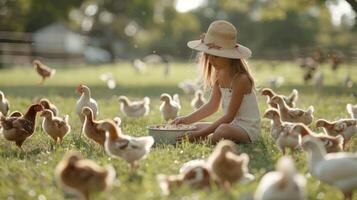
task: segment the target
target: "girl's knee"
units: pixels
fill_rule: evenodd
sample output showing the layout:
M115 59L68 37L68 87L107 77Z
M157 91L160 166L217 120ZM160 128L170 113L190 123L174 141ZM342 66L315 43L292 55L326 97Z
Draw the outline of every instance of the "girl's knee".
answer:
M218 132L216 133L223 134L228 131L229 127L229 124L222 124L220 125L219 125L215 131L215 133Z
M214 132L211 137L211 140L215 143L216 143L225 138L225 134L226 134L229 128L229 125L227 124L221 124L221 125L217 127L217 128Z

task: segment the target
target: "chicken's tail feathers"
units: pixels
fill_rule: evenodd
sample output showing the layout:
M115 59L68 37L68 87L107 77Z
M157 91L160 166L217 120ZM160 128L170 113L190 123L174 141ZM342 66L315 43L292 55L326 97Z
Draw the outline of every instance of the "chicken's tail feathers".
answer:
M144 103L145 105L149 105L150 103L150 98L148 97L144 97Z
M312 105L308 108L307 113L310 114L311 114L315 111L313 106Z
M179 105L181 105L180 102L179 95L178 94L174 94L173 96L173 100Z
M290 97L288 97L291 102L295 103L298 99L298 94L299 94L297 89L293 89L292 93L288 96Z

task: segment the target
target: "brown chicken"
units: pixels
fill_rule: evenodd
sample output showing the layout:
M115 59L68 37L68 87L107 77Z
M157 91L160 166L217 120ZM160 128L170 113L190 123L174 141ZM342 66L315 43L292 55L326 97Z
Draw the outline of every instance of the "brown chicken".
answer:
M357 119L342 119L335 121L331 122L324 119L320 119L316 121L316 127L322 127L327 134L333 136L342 135L344 139L344 149L346 148L347 144L353 135L357 134Z
M296 132L302 136L300 137L303 137L307 135L309 135L321 141L323 144L327 152L327 153L338 152L342 151L343 149L343 140L344 140L342 136L330 136L322 133L320 134L316 134L311 131L307 126L301 123L300 123L293 126L290 131L292 132Z
M94 141L100 145L104 147L104 143L106 139L105 131L98 128L96 127L104 121L100 121L94 120L93 113L93 112L89 107L85 107L82 109L82 113L85 117L84 125L84 129L83 129L85 136ZM115 117L114 120L113 120L117 127L119 127L121 123L121 119L119 117Z
M15 142L17 146L21 149L21 147L24 141L28 138L34 133L36 121L36 116L37 112L43 111L43 107L39 104L34 104L29 107L29 108L25 115L24 115L20 117L9 117L1 116L0 118L0 122L3 128L3 134L5 139L11 141Z
M212 181L211 180L211 176L210 172L206 166L195 166L183 173L176 175L167 175L159 174L157 177L159 184L163 194L165 195L169 195L172 190L181 186L182 185L186 184L190 187L197 189L202 189L211 186Z
M295 107L296 103L296 102L298 99L298 92L295 88L289 96L285 96L281 95L286 104L291 108ZM263 96L267 96L267 102L270 106L274 108L278 108L276 103L269 103L271 98L277 95L272 89L268 88L263 88L265 89L262 89L261 93Z
M45 118L44 119L42 125L43 130L57 143L58 141L62 142L63 138L71 129L70 125L68 123L68 115L65 115L62 120L62 118L56 117L54 116L51 110L47 109L45 109L41 114L40 116Z
M248 173L248 168L249 158L247 154L243 154L239 155L236 154L235 145L232 141L227 140L223 140L218 143L213 152L208 159L207 163L212 172L213 176L219 183L222 187L226 189L230 189L233 184L246 178L250 179L252 175Z
M89 200L90 194L96 192L103 191L111 187L115 178L115 171L111 165L104 168L96 164L94 161L90 160L83 159L81 155L77 152L71 152L64 157L62 161L58 164L55 171L55 175L58 183L62 186L64 190L74 193L82 200Z
M310 106L307 110L303 110L298 108L289 108L283 99L283 97L279 95L277 95L272 98L271 99L269 103L274 103L278 105L278 106L282 121L296 123L303 123L307 125L311 124L313 119L314 106Z
M43 84L46 78L50 78L51 77L55 74L56 70L54 69L52 69L45 65L40 61L39 60L35 60L34 59L33 64L37 72L42 78L41 82L38 84Z
M51 110L54 116L58 116L59 112L58 113L58 108L52 103L47 99L45 98L43 98L39 100L39 103L45 108L43 109L47 109Z

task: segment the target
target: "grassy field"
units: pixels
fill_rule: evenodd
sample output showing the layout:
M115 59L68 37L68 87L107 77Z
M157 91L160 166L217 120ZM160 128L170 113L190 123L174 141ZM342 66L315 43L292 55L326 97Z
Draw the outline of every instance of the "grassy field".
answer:
M23 144L24 152L20 153L16 146L0 137L0 199L27 199L74 199L72 195L65 194L57 185L54 179L54 169L65 153L73 149L79 150L85 158L92 159L101 165L112 164L116 170L118 180L112 190L105 193L96 194L94 199L246 199L250 200L261 177L267 172L273 170L276 162L282 154L269 136L270 123L267 119L262 120L262 141L252 144L237 144L238 151L247 153L250 157L249 170L256 176L256 180L246 185L235 185L231 194L227 194L214 188L210 191L194 191L188 188L181 188L168 197L162 197L155 176L160 173L169 174L176 174L182 164L192 159L205 158L212 152L213 147L206 143L193 144L184 143L173 146L169 145L165 146L161 145L153 148L147 159L140 162L140 166L135 175L128 175L126 163L122 160L110 158L104 151L86 138L78 139L80 123L75 113L75 103L79 97L75 90L76 84L87 84L91 89L93 98L98 101L100 113L99 119L121 116L123 121L122 125L124 132L133 135L147 135L146 125L162 123L159 108L159 95L164 92L181 94L181 100L183 107L181 114L187 114L192 111L190 104L192 96L184 95L176 84L184 79L194 79L197 75L195 64L175 63L170 77L164 79L162 66L150 66L145 74L139 75L127 64L96 66L69 66L62 68L58 65L56 75L41 86L37 84L40 79L32 68L17 68L0 70L0 90L4 92L11 104L11 110L25 111L35 97L46 97L56 104L60 110L60 115L69 114L72 131L65 139L62 145L51 148L51 141L41 129L39 117L34 135ZM324 118L331 120L348 117L345 107L347 103L356 103L357 99L351 94L357 91L357 85L349 89L343 87L342 82L346 73L357 74L357 67L351 65L349 69L345 65L336 72L332 72L329 66L323 66L325 78L325 87L320 95L316 95L312 84L307 85L303 84L300 69L293 63L281 62L274 68L262 61L252 61L250 65L259 88L266 86L266 80L271 76L281 75L285 78L284 84L276 90L278 93L289 94L293 88L299 89L300 95L297 106L304 109L311 105L315 107L315 119ZM307 187L308 199L322 199L331 200L342 199L342 194L336 189L318 181L307 173L306 157L304 152L298 152L295 159L300 173L305 174L308 182ZM134 119L124 117L119 111L119 103L117 99L118 95L125 95L136 100L148 95L151 99L151 113L146 117ZM110 91L104 83L99 80L99 74L112 71L117 79L118 85L116 89ZM261 115L267 107L265 98L258 95ZM349 152L357 152L357 137L350 142ZM213 120L218 114L207 119Z

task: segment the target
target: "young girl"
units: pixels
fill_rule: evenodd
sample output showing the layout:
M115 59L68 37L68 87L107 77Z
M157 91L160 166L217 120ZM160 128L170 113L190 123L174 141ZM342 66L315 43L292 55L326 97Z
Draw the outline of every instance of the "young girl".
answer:
M237 32L234 26L227 21L219 20L211 23L206 34L199 40L192 41L188 42L188 47L203 52L200 62L203 68L203 82L205 88L211 88L211 96L209 101L199 109L187 116L179 117L172 122L175 124L191 124L203 119L211 115L217 111L221 101L224 112L224 115L212 123L196 123L197 129L177 138L178 142L187 137L191 141L199 139L203 139L209 136L213 143L215 143L222 139L228 139L237 142L250 142L259 140L260 136L260 114L254 88L254 80L249 71L245 59L251 57L251 52L248 48L236 43L236 36Z

